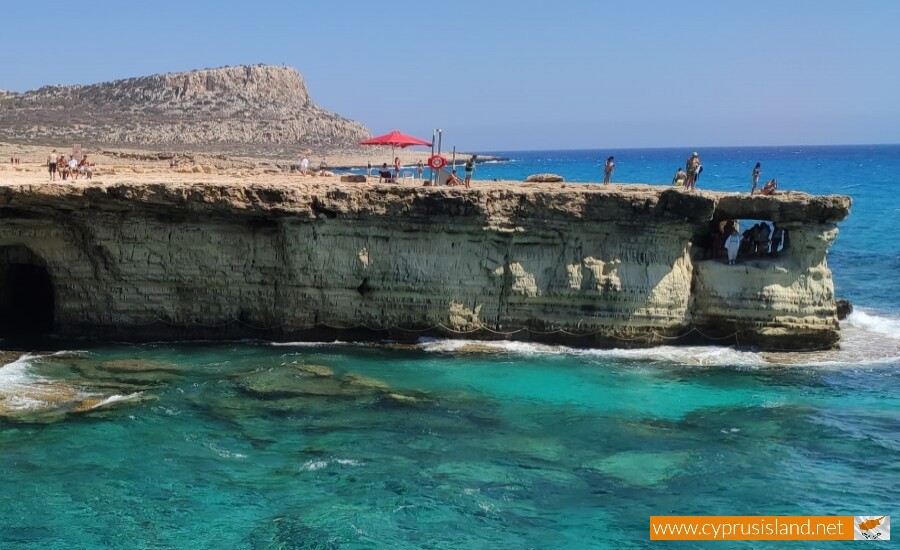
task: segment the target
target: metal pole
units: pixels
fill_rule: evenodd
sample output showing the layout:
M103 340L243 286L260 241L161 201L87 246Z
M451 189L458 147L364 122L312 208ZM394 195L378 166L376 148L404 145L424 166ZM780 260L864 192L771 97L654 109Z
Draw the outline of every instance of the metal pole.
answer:
M455 161L456 153L456 148L454 144L452 152L452 167L455 171L456 167Z
M439 155L441 154L442 142L442 129L438 129L438 149L437 154Z

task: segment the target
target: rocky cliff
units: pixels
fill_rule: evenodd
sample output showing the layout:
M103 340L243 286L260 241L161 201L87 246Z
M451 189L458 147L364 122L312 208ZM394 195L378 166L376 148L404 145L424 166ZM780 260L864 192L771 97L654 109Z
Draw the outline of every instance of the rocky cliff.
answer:
M92 85L49 86L20 94L0 94L0 141L43 144L76 143L110 146L136 145L178 148L232 150L255 153L301 147L334 148L354 145L372 135L362 125L315 106L309 95L303 78L295 68L261 65L222 68L134 78Z
M848 197L795 194L750 197L645 186L478 187L469 190L356 185L117 184L76 186L26 185L0 187L0 273L6 282L0 290L0 314L16 319L15 303L45 303L45 322L61 333L143 338L256 336L269 338L376 337L412 338L422 334L542 340L580 345L635 346L700 341L789 349L828 348L840 339L832 280L825 255L851 205ZM778 257L747 260L736 266L705 259L697 246L713 220L732 218L776 221L788 228L792 245Z

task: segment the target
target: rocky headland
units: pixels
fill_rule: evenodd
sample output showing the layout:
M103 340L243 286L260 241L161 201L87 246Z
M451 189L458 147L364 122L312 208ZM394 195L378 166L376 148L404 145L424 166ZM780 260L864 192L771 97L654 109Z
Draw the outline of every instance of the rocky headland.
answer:
M361 124L321 108L312 101L301 73L290 67L255 65L200 70L183 73L168 73L89 85L49 86L22 93L0 92L0 141L22 144L81 144L95 149L114 147L148 147L207 152L235 152L247 155L296 154L298 149L330 150L355 149L358 142L372 136L371 132Z
M1 314L20 321L8 331L30 326L67 335L144 339L261 337L277 339L370 338L415 339L422 335L536 340L581 345L627 347L702 341L774 349L824 349L838 345L839 331L833 283L825 255L850 207L849 197L790 193L768 197L681 190L641 185L599 186L478 182L472 189L340 184L331 179L301 183L258 178L256 182L120 182L79 185L15 184L0 187L0 273L6 280L0 302ZM777 257L747 258L735 267L705 257L699 246L713 222L726 219L776 221L788 230L791 245ZM14 308L30 306L27 317Z

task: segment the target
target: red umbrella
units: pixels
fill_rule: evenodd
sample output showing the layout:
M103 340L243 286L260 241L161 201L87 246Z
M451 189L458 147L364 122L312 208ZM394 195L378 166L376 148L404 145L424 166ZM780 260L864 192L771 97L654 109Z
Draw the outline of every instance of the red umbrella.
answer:
M360 142L360 145L390 145L392 148L391 157L395 157L394 150L395 147L405 148L405 147L418 145L431 146L432 143L418 138L401 133L398 129L384 135L376 137Z
M431 142L427 141L411 136L404 134L397 130L395 130L384 135L376 137L360 142L361 145L389 145L393 147L399 147L404 148L408 146L419 145L430 146Z

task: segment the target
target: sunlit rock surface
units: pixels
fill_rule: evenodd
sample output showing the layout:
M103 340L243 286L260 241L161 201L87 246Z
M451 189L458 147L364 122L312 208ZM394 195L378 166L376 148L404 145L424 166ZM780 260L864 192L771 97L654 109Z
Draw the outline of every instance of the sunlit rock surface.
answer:
M832 348L839 338L833 283L825 255L837 234L836 223L849 214L850 198L793 193L768 197L685 191L654 186L516 185L501 183L459 189L343 184L161 184L21 185L0 187L0 265L29 264L46 270L52 283L53 329L61 334L132 338L259 337L276 339L379 338L410 340L426 335L535 340L580 345L628 347L702 341L780 349ZM714 219L774 220L788 229L791 246L775 258L741 259L737 266L706 259L699 246ZM127 365L105 366L110 370L130 370Z

